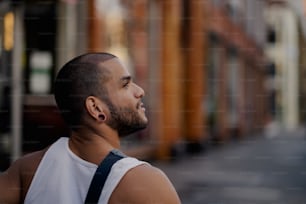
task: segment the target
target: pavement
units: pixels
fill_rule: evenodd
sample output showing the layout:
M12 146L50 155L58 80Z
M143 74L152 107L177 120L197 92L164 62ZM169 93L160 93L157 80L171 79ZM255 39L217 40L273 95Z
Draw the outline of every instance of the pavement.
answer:
M306 203L306 133L304 128L289 131L280 128L269 130L261 134L246 137L240 140L231 141L223 145L215 147L210 147L204 152L197 154L185 154L173 162L169 163L157 161L152 163L163 170L167 175L176 189L181 199L183 204L302 204Z

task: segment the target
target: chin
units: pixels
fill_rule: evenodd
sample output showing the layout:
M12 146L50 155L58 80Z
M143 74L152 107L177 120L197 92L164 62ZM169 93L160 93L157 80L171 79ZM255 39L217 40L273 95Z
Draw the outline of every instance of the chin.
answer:
M147 125L148 123L148 119L145 115L143 118L143 123Z
M148 123L148 119L146 115L144 113L141 117L144 124L145 122L147 124Z

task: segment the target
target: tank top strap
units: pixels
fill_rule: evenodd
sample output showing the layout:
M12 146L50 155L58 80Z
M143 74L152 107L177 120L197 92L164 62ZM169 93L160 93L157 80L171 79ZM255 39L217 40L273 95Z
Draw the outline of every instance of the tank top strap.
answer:
M110 173L109 174L105 183L105 186L102 191L99 201L100 204L107 204L113 192L125 174L130 170L140 165L147 164L145 165L150 165L149 163L142 161L139 160L135 158L130 157L126 157L116 162L113 166Z

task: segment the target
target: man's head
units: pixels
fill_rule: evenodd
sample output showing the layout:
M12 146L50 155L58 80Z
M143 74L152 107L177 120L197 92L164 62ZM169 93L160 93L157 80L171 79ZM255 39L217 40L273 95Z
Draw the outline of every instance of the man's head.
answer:
M141 100L144 94L143 90L133 82L126 68L122 65L117 57L108 53L89 53L77 57L66 63L59 72L55 80L54 91L55 99L63 117L72 130L76 130L81 126L88 125L88 121L97 125L102 124L107 125L118 132L120 136L126 135L138 130L145 128L147 124L147 120Z

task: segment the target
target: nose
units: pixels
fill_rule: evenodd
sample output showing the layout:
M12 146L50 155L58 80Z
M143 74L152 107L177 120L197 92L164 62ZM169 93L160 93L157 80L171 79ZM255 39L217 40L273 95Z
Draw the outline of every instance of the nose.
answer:
M139 86L136 84L135 85L135 97L140 98L144 97L145 93L143 89Z

